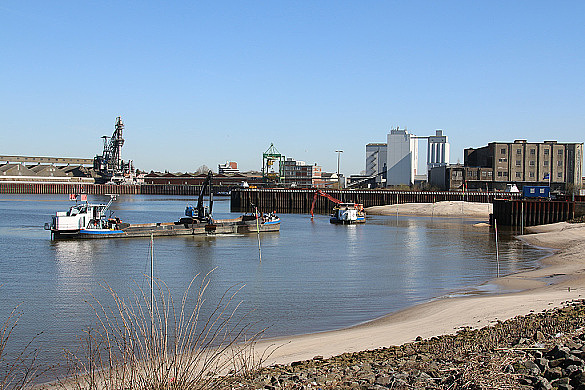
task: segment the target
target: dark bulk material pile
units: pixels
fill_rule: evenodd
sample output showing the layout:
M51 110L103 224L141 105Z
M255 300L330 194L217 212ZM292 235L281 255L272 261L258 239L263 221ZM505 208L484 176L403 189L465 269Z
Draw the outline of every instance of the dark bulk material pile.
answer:
M265 368L244 377L227 377L222 387L227 389L454 389L585 389L585 336L582 328L585 324L585 302L576 300L561 308L514 318L503 322L498 321L490 326L474 330L466 328L460 330L454 335L447 335L424 340L420 338L412 343L369 351L345 354L327 359L317 356L312 360Z

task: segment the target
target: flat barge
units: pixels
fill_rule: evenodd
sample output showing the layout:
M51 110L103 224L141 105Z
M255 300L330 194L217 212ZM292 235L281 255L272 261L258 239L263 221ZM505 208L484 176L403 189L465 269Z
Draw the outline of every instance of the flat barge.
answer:
M86 227L78 229L65 229L59 228L59 224L50 227L53 239L94 239L123 238L163 236L200 235L261 233L270 232L276 232L280 230L280 219L276 217L257 217L253 215L244 215L234 219L214 220L210 223L167 222L157 223L134 224L120 223L113 222L104 227Z

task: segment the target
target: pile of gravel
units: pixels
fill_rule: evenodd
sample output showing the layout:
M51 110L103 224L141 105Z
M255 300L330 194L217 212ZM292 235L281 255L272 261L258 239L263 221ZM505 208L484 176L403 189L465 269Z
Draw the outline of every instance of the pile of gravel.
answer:
M580 300L566 303L565 307L517 317L506 321L498 321L489 326L479 329L463 328L453 335L446 335L425 340L418 338L415 342L375 350L344 354L326 359L318 355L311 360L267 367L244 376L226 377L222 388L229 389L354 389L495 389L585 389L582 381L585 377L584 350L585 338L582 328L585 324L585 303Z
M552 348L545 351L537 350L530 351L530 359L519 361L507 367L508 371L522 374L519 383L526 385L532 385L534 389L556 389L569 390L574 389L585 390L585 342L585 334L582 333L567 340L562 344L557 344Z

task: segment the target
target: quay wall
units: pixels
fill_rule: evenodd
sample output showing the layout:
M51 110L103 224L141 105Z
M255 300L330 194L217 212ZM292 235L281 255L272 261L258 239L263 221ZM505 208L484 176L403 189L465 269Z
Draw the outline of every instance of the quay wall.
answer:
M504 194L500 192L449 192L369 190L327 190L328 194L344 202L362 203L365 207L409 203L432 203L442 201L461 201L493 203L493 216L499 225L517 227L552 223L564 221L585 215L585 197L577 197L560 200L545 200L521 199L519 194ZM201 185L146 184L116 185L70 183L0 182L0 194L75 194L103 195L107 194L130 195L136 194L149 195L171 195L198 196L201 190ZM275 211L279 213L309 213L316 189L239 189L231 189L231 212L254 212L254 205L264 212ZM318 196L315 205L315 212L323 214L330 212L334 204L325 197ZM228 192L231 188L220 186L213 186L214 192Z
M442 201L463 201L489 203L498 197L502 197L502 192L429 192L374 190L327 190L327 193L343 202L363 203L364 207L408 203L432 203ZM274 211L282 213L309 213L316 189L233 189L231 193L231 211L238 212L253 212L253 205L257 206L262 212ZM325 197L319 196L315 204L315 213L329 213L333 207L333 203ZM519 195L505 194L509 197L518 197Z
M103 195L107 194L130 195L134 194L153 195L179 195L198 196L201 190L201 185L180 185L158 184L143 184L119 185L68 183L36 183L32 182L28 183L16 182L0 182L0 194L76 194ZM214 186L214 192L221 191L229 191L229 187Z
M554 223L566 221L582 215L585 210L582 203L565 200L546 200L512 199L510 200L498 199L493 201L493 214L492 218L496 220L498 225L517 227L523 227Z

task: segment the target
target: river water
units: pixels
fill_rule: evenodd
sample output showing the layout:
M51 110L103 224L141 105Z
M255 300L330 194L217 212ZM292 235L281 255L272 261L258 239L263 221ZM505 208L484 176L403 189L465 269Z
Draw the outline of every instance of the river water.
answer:
M244 286L235 298L243 303L238 312L247 315L246 321L267 328L266 337L308 333L336 329L361 323L433 298L450 294L495 292L495 286L484 283L497 275L494 233L487 228L474 227L475 220L456 218L450 219L385 216L369 216L366 224L358 226L330 225L328 216L317 214L312 222L308 215L282 214L281 232L261 235L261 262L257 235L154 238L155 276L166 283L177 302L194 275L210 273L211 282L206 295L208 302L216 302L228 288ZM42 228L55 211L66 211L71 204L66 195L0 195L0 325L16 305L22 315L11 338L8 353L18 351L37 334L34 344L39 351L39 363L46 364L64 363L63 351L75 349L84 330L96 324L90 303L97 299L106 303L108 295L103 286L108 285L122 297L130 296L138 288L149 289L146 276L150 274L150 239L91 240L83 241L51 241L50 233ZM195 199L178 196L134 196L120 196L112 208L123 221L133 223L174 221L181 217L186 205L195 203ZM527 246L505 233L500 237L500 274L507 274L535 267L546 252ZM214 213L215 218L236 217L229 210L229 198L215 198ZM107 198L90 195L89 202L107 202Z

